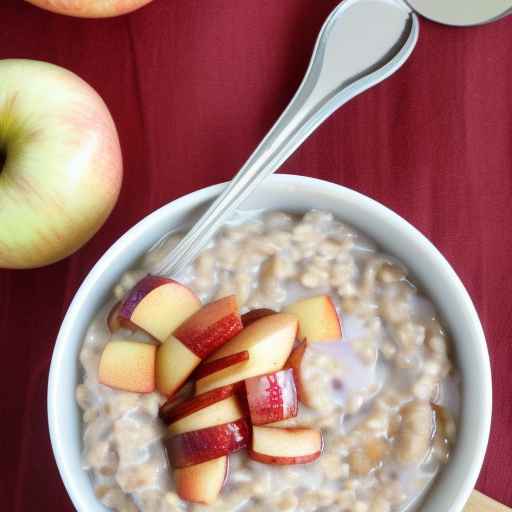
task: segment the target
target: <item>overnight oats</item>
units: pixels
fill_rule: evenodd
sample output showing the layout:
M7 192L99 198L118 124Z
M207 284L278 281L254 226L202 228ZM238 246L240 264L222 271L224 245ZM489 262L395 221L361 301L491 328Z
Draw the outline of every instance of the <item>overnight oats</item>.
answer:
M171 234L143 257L136 269L126 273L89 328L80 355L84 378L75 393L83 414L83 466L90 471L97 499L111 510L154 512L200 511L251 512L387 512L412 510L448 459L455 438L459 401L458 375L450 360L449 339L431 303L414 285L402 264L384 253L367 237L325 212L312 211L300 216L277 212L249 215L229 225L176 281L154 275L154 269L180 238Z

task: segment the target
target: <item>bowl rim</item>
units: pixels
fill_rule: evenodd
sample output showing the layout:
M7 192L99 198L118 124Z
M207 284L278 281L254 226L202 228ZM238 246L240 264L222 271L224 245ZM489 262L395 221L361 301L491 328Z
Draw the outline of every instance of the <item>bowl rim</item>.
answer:
M65 419L59 410L59 398L60 376L65 375L64 355L67 348L66 342L71 334L75 317L107 268L114 264L119 254L129 249L130 243L161 218L172 218L172 211L181 208L190 208L213 198L218 195L227 184L226 182L202 188L180 197L166 204L144 217L117 239L95 264L80 286L69 306L59 331L52 355L47 388L47 410L49 430L52 449L62 481L75 508L81 512L87 510L87 504L82 495L81 487L74 477L76 470L68 461L64 444L59 442L65 423ZM456 493L449 512L461 511L469 498L482 467L490 433L492 410L492 383L490 359L483 329L475 307L464 285L450 264L432 242L415 227L395 212L381 203L363 194L349 188L327 181L300 175L278 174L267 178L265 183L272 181L277 185L306 186L328 193L338 195L344 199L358 202L362 208L375 210L389 222L394 224L400 232L414 237L441 267L461 301L467 319L479 343L479 370L482 376L480 402L482 416L474 446L474 455L470 466L465 468L465 476L463 484Z

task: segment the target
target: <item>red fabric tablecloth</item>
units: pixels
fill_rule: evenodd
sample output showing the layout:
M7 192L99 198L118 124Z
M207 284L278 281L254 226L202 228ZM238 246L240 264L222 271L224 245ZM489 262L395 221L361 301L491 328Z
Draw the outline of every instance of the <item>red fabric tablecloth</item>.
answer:
M0 500L2 511L74 510L61 483L51 451L46 418L46 386L50 358L59 325L73 294L95 262L118 236L152 210L195 189L231 178L291 98L304 72L320 25L338 0L158 0L135 14L111 20L79 20L50 14L17 0L0 1L0 58L19 57L46 60L69 68L91 83L105 99L119 128L125 163L125 177L121 198L112 216L94 239L71 258L41 270L0 272L0 447ZM512 17L490 25L467 29L454 29L423 22L419 44L410 62L392 78L346 106L317 131L282 169L340 183L369 195L395 210L429 236L454 266L473 297L484 324L492 360L495 402L492 435L478 489L512 506L512 300Z

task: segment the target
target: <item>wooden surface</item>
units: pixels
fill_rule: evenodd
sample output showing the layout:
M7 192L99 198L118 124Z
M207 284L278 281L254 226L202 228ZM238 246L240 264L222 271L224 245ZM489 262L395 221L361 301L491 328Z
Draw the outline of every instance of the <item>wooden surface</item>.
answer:
M497 502L491 499L477 491L474 491L463 512L508 512L512 510L508 507Z

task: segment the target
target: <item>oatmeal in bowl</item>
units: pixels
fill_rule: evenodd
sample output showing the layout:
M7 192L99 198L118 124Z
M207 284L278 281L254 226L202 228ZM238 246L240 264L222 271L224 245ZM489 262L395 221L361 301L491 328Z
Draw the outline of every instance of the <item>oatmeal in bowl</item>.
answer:
M97 507L122 511L253 511L284 510L300 512L355 511L368 512L428 509L441 497L444 482L469 475L452 474L468 431L463 428L465 383L454 333L444 310L438 311L422 280L416 280L416 269L395 251L389 251L335 212L314 209L298 214L295 208L270 208L265 211L247 211L227 226L188 269L173 279L155 275L154 270L180 238L174 231L135 261L104 290L101 307L91 316L77 349L81 368L77 370L75 397L80 407L82 443L79 464L87 476ZM455 504L460 487L446 503Z
M326 211L311 211L300 217L275 210L228 226L177 281L152 275L152 269L180 239L173 235L147 254L137 269L127 272L114 289L114 303L101 310L88 331L79 357L85 372L76 394L84 419L84 468L92 471L97 499L114 510L140 510L144 512L200 510L231 511L287 510L305 512L344 510L371 511L401 511L426 488L449 457L451 445L455 442L458 411L458 373L450 358L450 340L431 303L409 280L406 267L381 251L370 240Z

